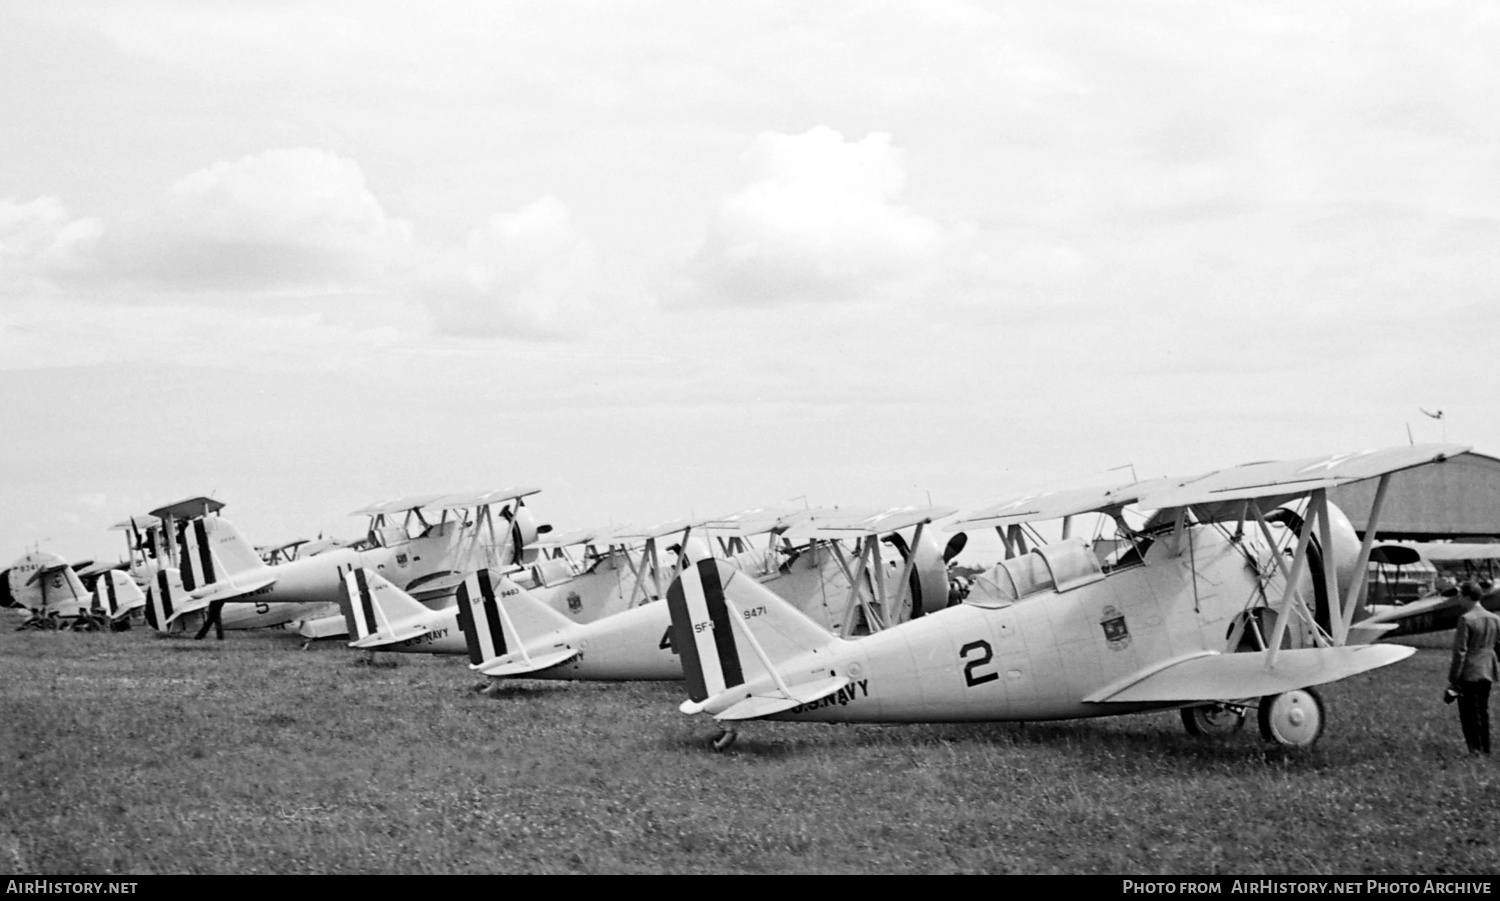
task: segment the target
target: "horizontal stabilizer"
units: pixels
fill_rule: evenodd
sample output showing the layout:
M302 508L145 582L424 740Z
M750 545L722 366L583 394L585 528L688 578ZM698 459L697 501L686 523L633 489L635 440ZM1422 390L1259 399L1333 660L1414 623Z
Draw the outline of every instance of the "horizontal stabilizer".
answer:
M197 599L189 597L179 597L176 602L170 614L166 617L165 624L169 626L175 621L188 614L200 611L208 608L213 601L206 599Z
M220 602L234 602L274 584L277 580L275 575L238 579L232 584L218 582L187 593L185 602L190 604L201 601L205 604Z
M406 593L416 600L423 601L431 600L454 593L463 582L465 577L463 573L451 572L418 582L409 586L405 589Z
M1400 661L1416 652L1414 648L1389 644L1279 650L1272 668L1266 665L1266 654L1258 652L1223 654L1199 652L1157 663L1117 681L1083 698L1086 703L1164 703L1237 700L1265 696L1335 681Z
M709 712L718 720L747 720L765 717L831 696L847 686L851 680L845 675L792 686L784 693L778 689L746 697L743 690L729 690L700 704L690 701L683 702L679 709L685 713Z
M345 616L339 614L303 620L298 628L298 634L307 639L312 640L336 638L348 635L348 628Z
M568 647L557 650L531 655L529 660L519 652L478 665L471 664L470 668L484 675L498 677L523 675L553 668L567 663L580 656L582 651Z
M416 638L429 632L428 625L419 623L369 635L365 638L350 642L349 647L364 650L374 650L386 646L398 644Z

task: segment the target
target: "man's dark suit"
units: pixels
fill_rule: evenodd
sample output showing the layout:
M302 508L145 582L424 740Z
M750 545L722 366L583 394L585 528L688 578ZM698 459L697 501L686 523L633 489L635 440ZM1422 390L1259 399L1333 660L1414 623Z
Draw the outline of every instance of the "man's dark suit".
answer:
M1458 706L1465 739L1470 750L1490 754L1489 696L1492 683L1500 678L1500 663L1497 659L1496 647L1500 640L1500 617L1475 605L1461 616L1456 626L1448 683L1458 691Z

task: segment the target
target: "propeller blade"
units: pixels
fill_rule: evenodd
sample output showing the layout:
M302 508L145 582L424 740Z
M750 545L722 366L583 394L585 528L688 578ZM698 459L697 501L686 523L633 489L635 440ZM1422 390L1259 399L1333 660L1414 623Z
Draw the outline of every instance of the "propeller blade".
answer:
M965 547L969 538L965 532L959 532L954 534L947 543L943 552L943 559L945 563L951 562Z

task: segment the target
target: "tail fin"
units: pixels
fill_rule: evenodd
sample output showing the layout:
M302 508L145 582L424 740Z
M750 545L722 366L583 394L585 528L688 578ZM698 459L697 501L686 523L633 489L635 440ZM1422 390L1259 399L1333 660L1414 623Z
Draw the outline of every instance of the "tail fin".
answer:
M828 666L810 667L802 665L811 654L831 653L844 643L758 583L719 560L705 559L685 568L669 589L667 601L672 618L672 640L681 657L690 699L696 706L744 685L753 690L774 685L785 697L792 697L789 682L800 684L829 678Z
M177 605L186 596L179 570L171 568L163 568L156 571L147 592L144 615L148 624L158 632L166 632L177 615Z
M465 633L472 668L482 668L487 675L518 675L560 665L577 656L577 650L567 646L552 646L532 652L528 645L562 630L576 628L576 624L537 599L503 575L492 574L487 570L480 570L467 577L458 590L459 622Z
M94 603L111 620L117 620L127 615L132 611L146 606L146 596L126 573L119 570L111 570L101 574L96 580L94 587Z
M269 569L255 552L253 546L231 522L220 517L202 517L179 523L176 535L183 588L189 592L241 575L260 572Z
M363 646L365 642L373 646L408 637L412 627L430 620L433 612L375 572L359 567L344 574L345 595L340 602L352 644Z
M59 555L39 551L24 555L8 572L11 602L45 616L76 617L87 612L91 601L91 596L71 566Z

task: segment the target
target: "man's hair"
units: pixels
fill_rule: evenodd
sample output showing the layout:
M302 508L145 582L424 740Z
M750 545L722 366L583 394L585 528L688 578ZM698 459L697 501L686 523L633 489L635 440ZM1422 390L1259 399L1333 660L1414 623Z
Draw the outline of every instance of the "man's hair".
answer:
M1478 600L1481 596L1478 588L1473 581L1464 581L1460 586L1460 594L1464 597L1473 600Z

